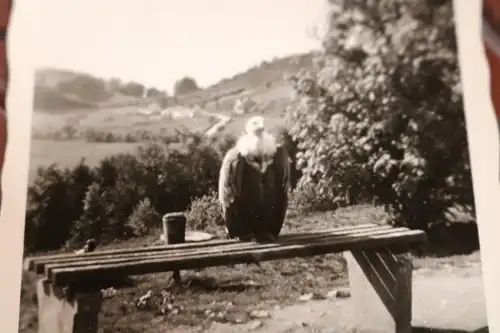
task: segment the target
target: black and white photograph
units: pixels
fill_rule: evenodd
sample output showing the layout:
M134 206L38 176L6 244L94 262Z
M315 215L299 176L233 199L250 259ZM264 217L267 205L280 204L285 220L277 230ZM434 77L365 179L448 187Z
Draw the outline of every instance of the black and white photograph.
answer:
M34 76L30 151L18 333L193 333L197 332L324 333L489 333L461 78L453 1L449 0L211 0L130 0L82 1L46 0L33 4L33 26L39 30Z

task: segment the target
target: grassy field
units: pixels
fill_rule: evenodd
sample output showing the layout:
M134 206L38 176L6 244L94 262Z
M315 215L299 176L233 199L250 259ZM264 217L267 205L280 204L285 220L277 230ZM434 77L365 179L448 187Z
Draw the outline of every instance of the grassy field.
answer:
M132 152L141 144L133 143L90 143L83 141L68 141L46 140L40 140L34 139L31 143L30 165L29 176L29 183L31 183L36 176L37 167L46 167L54 163L64 167L70 167L76 165L84 157L86 163L93 166L98 164L101 159L116 153L121 153Z
M34 136L31 142L30 155L30 167L29 178L31 182L36 174L36 168L43 166L47 166L54 163L64 167L70 167L76 165L83 157L88 165L96 165L102 158L115 154L133 152L137 147L143 143L113 142L89 142L83 139L73 140L59 140L48 138L41 139ZM109 132L122 135L129 133L136 133L141 130L146 131L151 134L156 134L160 135L170 133L173 128L179 129L186 128L190 130L202 130L210 126L209 120L205 117L197 117L199 118L174 120L168 124L164 124L148 120L142 122L136 121L133 126L113 124L114 125L106 124L102 126L97 126L98 121L94 120L88 128L96 131ZM246 114L248 115L236 116L226 127L223 133L229 133L234 135L238 135L242 132L245 121L254 114ZM267 122L272 129L278 126L283 126L285 122L282 115L276 113L266 115ZM44 115L38 114L36 118L42 122L46 122L51 124L64 123L64 121L57 118L62 116ZM52 118L56 118L54 122L50 122ZM85 121L90 122L86 118ZM34 123L35 126L39 125Z
M85 138L71 139L55 139L53 134L59 134L68 129L80 133L91 131L114 134L123 136L140 132L145 132L152 135L166 135L178 130L186 129L192 131L206 131L217 119L204 115L174 119L161 118L154 115L143 115L138 112L138 107L130 106L117 108L101 109L79 109L61 113L50 113L36 110L33 115L32 128L32 137L29 180L32 181L38 167L56 163L62 166L73 166L83 158L91 165L98 163L102 158L114 154L133 151L140 143L115 142L107 143L87 142ZM232 107L239 95L226 99L225 104L218 109L209 105L208 109L215 115L219 114L232 116L232 120L222 132L239 136L243 129L245 121L251 116L258 114L264 115L270 128L285 125L285 107L290 99L291 89L288 85L259 91L254 91L252 95L261 107L259 111L242 115L233 115Z
M96 110L84 110L72 111L61 114L56 114L44 112L35 112L33 117L32 126L32 132L34 136L38 136L59 131L63 128L70 126L79 131L91 130L121 134L133 133L139 131L147 131L154 134L159 134L171 132L176 128L181 128L185 127L194 130L203 130L210 126L211 122L210 117L201 115L190 118L181 118L175 119L161 118L154 115L148 116L139 113L137 107L122 107Z
M102 158L111 154L133 151L139 143L125 143L121 142L105 143L86 142L84 134L72 139L66 138L68 132L77 133L99 132L115 134L121 136L144 132L150 135L168 135L176 129L187 129L193 131L205 131L217 121L217 115L232 116L232 121L225 127L224 132L239 135L242 131L245 120L252 114L238 116L233 114L233 108L237 100L243 97L252 99L259 105L257 114L264 114L270 127L280 126L284 124L285 107L291 102L293 89L286 77L312 65L314 52L300 55L294 55L255 65L246 71L224 79L217 83L193 93L174 98L174 108L183 107L190 111L195 106L201 106L205 113L189 117L173 119L152 114L148 115L138 112L140 108L144 108L147 104L144 100L118 94L102 105L83 100L78 103L67 104L69 97L56 89L58 83L72 79L82 74L71 71L46 68L38 70L36 78L36 87L39 99L35 99L35 107L32 124L32 137L30 172L30 182L34 177L37 167L56 163L62 166L72 166L79 162L84 157L89 164L94 165ZM53 110L46 107L53 104ZM111 106L109 105L128 105L129 106Z
M328 292L338 288L346 287L348 282L343 258L336 254L307 258L298 258L291 260L281 260L261 263L261 268L254 265L238 265L231 267L221 267L183 272L186 285L174 287L169 285L170 274L154 274L132 278L127 285L116 289L114 295L106 299L100 318L102 333L126 333L165 331L181 325L202 328L206 328L214 322L241 324L252 320L251 312L255 310L271 311L277 306L283 306L300 303L299 296L313 292L318 298L324 298ZM348 225L383 221L386 215L381 209L368 206L358 206L331 212L286 220L283 232L303 230L312 230L334 225ZM23 273L21 300L20 333L36 333L36 302L34 286L35 278L32 274ZM463 267L471 265L479 265L480 257L477 251L472 253L444 258L416 258L414 264L417 269L438 270ZM160 230L151 236L127 242L116 243L105 248L138 247L150 245L158 240ZM153 296L144 308L139 308L136 301L151 289Z

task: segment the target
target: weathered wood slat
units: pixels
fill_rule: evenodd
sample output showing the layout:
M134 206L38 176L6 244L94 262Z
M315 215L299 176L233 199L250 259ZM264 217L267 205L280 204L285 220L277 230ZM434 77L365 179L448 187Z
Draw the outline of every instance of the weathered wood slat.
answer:
M247 244L257 244L252 242L243 242L235 240L217 240L210 241L159 246L109 250L99 251L81 254L67 253L63 254L29 257L25 258L23 266L25 270L34 271L39 273L43 272L43 268L38 268L39 264L43 267L46 263L61 262L73 262L83 260L93 260L98 258L137 255L141 255L150 253L169 252L178 250L195 249L200 249L221 246L228 246L230 245L239 246ZM372 224L362 224L364 225L327 229L306 233L300 232L285 234L280 237L280 241L291 239L297 237L319 235L331 232L339 233L349 231L356 232L361 230L374 229L387 229L389 226L379 226Z
M175 249L168 251L158 251L112 255L89 258L80 258L75 260L74 258L67 258L52 260L40 260L34 262L33 270L39 274L44 273L44 267L49 264L53 265L58 264L62 265L69 264L83 264L96 261L116 260L123 259L129 260L138 259L145 259L157 256L169 256L179 254L185 255L199 253L208 253L258 247L264 245L253 242L238 242L238 243L201 248L197 247L193 248ZM289 237L285 236L282 237L275 243L282 244L293 242L305 241L312 242L316 241L322 237L333 237L345 235L356 235L362 232L367 233L387 232L395 229L387 226L381 227L373 227L359 228L353 231L348 229L344 230L336 230L333 232L330 230L323 232L295 235Z
M393 304L395 299L394 290L395 292L396 281L394 273L394 267L389 267L389 263L384 263L384 259L388 256L380 253L378 254L374 251L351 251L352 254L358 263L368 280L372 285L383 303L391 314L394 316L394 309Z
M262 244L250 243L243 243L238 246L232 245L200 249L177 250L170 252L149 253L145 255L130 255L119 257L98 258L92 260L73 262L51 262L39 265L37 268L45 267L45 275L50 276L51 269L58 268L65 268L91 266L105 264L114 264L138 261L168 258L181 258L196 255L206 256L210 254L223 254L238 251L257 249L268 249L280 247L288 245L297 245L301 243L305 244L329 241L339 241L343 239L351 239L355 237L371 236L401 232L407 230L406 228L390 228L364 229L355 232L349 231L338 232L321 235L303 235L294 238L273 243ZM43 269L38 273L43 273Z
M284 245L272 248L242 250L238 250L227 253L195 254L185 257L168 257L160 259L153 259L115 264L106 264L72 268L52 268L48 278L56 285L66 285L79 280L96 280L104 278L153 273L210 267L236 264L255 261L265 261L298 257L305 257L330 253L381 247L389 247L394 244L409 244L423 241L425 237L425 232L414 230L406 230L398 232L360 237L352 237L345 239L328 240L317 243Z
M212 240L208 241L191 243L176 244L156 246L141 247L120 249L105 250L78 254L72 253L66 253L50 255L28 257L24 259L23 269L28 271L33 270L33 267L36 262L44 260L50 260L69 259L73 260L82 259L88 259L105 255L114 255L132 253L144 253L154 251L168 251L173 249L177 249L199 247L208 247L229 244L235 244L239 242L236 240Z
M394 316L395 326L395 331L399 333L412 333L412 327L411 323L412 319L412 263L411 256L407 253L399 256L398 264L397 266L395 295L396 303L394 306L395 310Z
M240 244L243 242L236 240L212 240L208 241L166 245L145 247L136 248L116 249L106 250L80 254L68 253L48 255L29 257L25 258L23 266L25 270L33 270L33 264L38 261L49 260L54 260L68 258L72 260L81 258L84 259L107 255L115 255L131 253L142 253L156 251L168 251L176 249L195 248L211 247L215 246L233 244ZM362 229L370 227L383 227L373 224L361 224L363 225L335 228L329 229L306 233L309 234L318 234L330 231L339 230L337 231L348 230L353 230ZM284 238L293 237L304 234L304 232L296 232L294 233L285 234L279 237Z

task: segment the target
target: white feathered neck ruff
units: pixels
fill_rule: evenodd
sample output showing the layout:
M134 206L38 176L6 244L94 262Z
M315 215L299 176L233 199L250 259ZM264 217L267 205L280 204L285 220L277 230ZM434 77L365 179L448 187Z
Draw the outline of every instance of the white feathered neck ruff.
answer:
M240 154L245 157L248 156L257 156L274 155L277 150L277 141L275 137L271 134L267 132L263 132L261 136L251 133L247 133L240 137L237 142L236 147Z
M264 118L260 116L253 116L245 123L245 134L239 138L236 144L236 147L240 154L245 157L250 156L264 156L275 155L277 148L277 141L275 137L265 129L264 122Z

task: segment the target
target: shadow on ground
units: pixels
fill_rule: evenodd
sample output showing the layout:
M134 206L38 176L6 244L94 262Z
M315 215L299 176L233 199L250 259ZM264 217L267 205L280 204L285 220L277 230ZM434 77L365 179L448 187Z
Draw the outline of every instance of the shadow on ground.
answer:
M489 331L488 327L483 327L476 330L471 331L452 329L443 329L420 327L413 327L412 329L412 333L489 333Z
M440 258L458 255L467 255L475 252L480 249L479 237L477 223L473 222L459 222L445 225L440 225L430 228L427 232L428 244L424 250L423 248L421 253L415 253L418 255L423 255Z
M261 289L262 285L254 283L250 281L243 281L219 280L209 277L190 277L178 285L172 285L170 288L177 291L181 291L188 288L193 291L206 292L243 292L249 290L253 290L255 291Z

